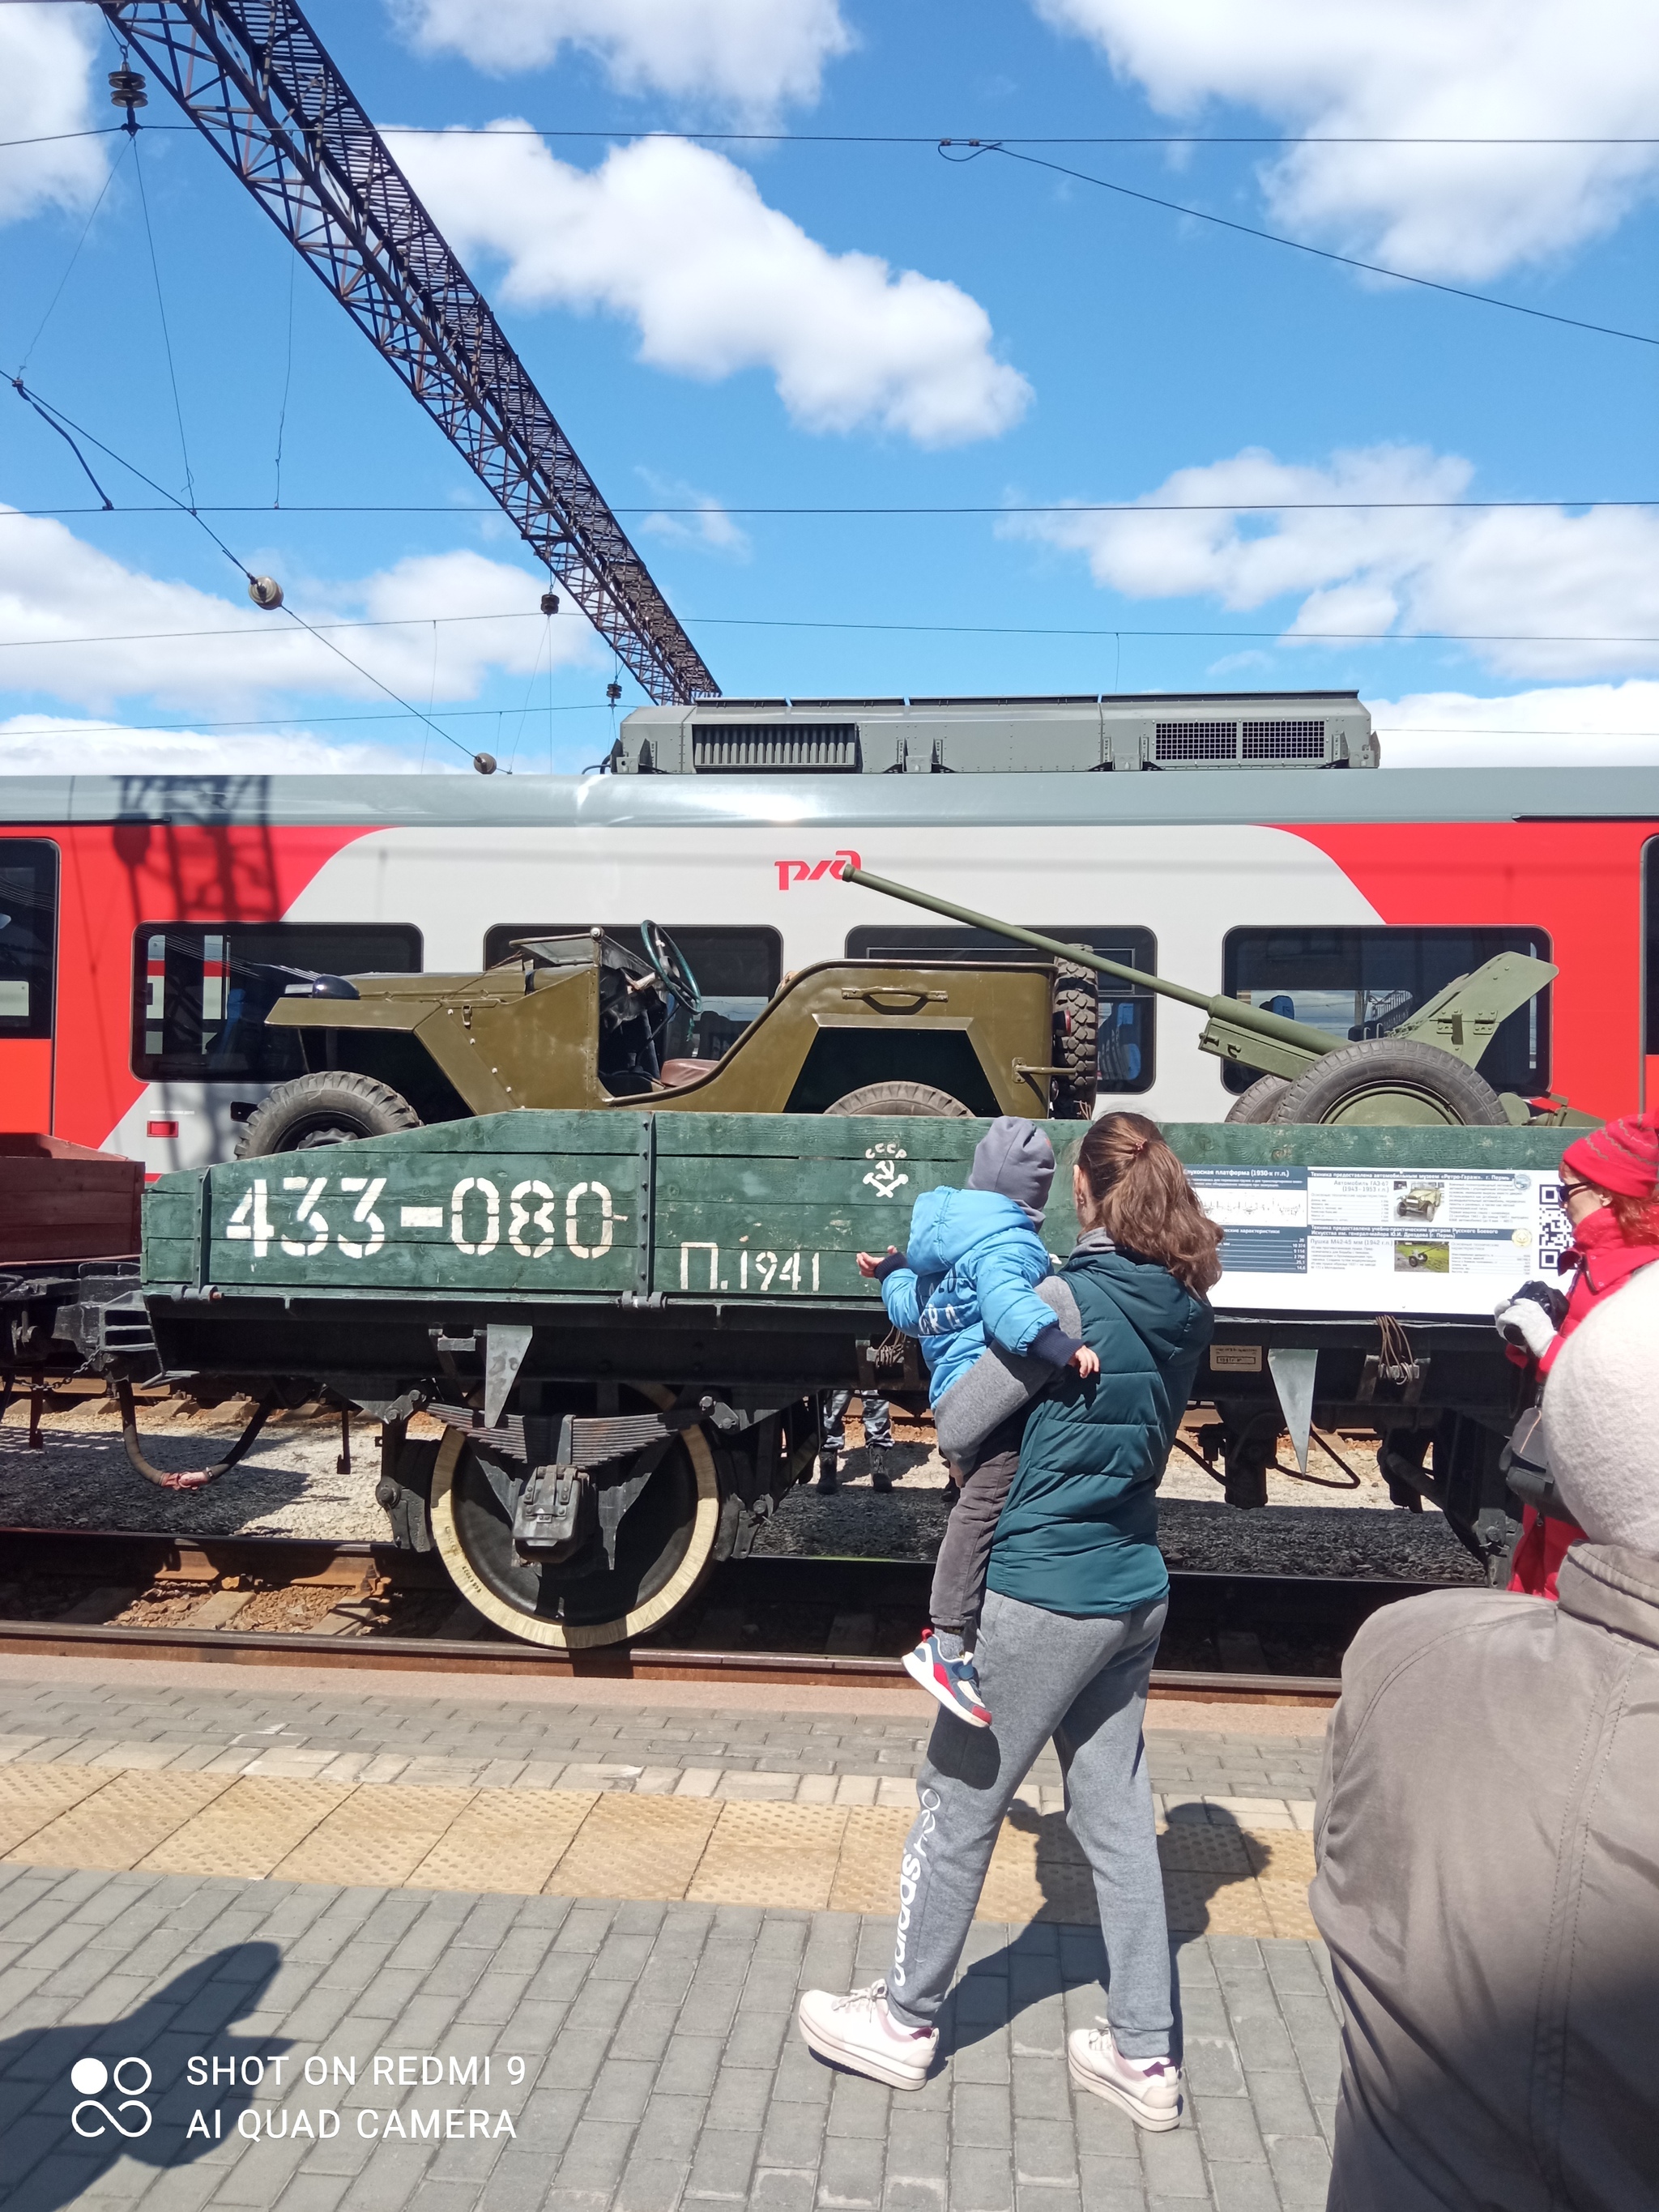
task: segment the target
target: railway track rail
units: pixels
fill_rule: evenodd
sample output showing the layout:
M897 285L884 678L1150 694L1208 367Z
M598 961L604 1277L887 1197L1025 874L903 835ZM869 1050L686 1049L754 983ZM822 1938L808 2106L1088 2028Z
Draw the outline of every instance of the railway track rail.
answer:
M507 1638L460 1602L436 1558L379 1544L238 1536L184 1541L167 1534L24 1529L0 1531L0 1653L169 1659L206 1663L258 1663L678 1682L897 1686L905 1681L899 1660L926 1615L929 1570L918 1561L769 1558L727 1563L663 1637L568 1654ZM1435 1584L1181 1572L1172 1575L1171 1613L1152 1683L1154 1698L1325 1705L1335 1698L1341 1651L1370 1613Z

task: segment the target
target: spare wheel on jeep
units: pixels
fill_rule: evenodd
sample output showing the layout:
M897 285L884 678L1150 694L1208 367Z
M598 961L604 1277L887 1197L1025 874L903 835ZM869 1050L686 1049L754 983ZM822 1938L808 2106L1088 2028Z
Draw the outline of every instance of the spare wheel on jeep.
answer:
M824 1109L825 1115L838 1116L913 1116L942 1118L972 1118L969 1108L944 1091L919 1082L894 1079L870 1085L844 1095Z
M250 1115L236 1146L237 1158L251 1158L332 1146L362 1138L391 1134L422 1127L421 1117L399 1093L369 1076L349 1071L324 1071L291 1080L274 1089Z

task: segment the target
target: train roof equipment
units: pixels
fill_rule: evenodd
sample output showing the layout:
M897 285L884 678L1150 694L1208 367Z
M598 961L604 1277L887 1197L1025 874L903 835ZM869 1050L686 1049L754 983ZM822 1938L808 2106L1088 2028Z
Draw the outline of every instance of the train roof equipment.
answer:
M1354 692L1304 692L878 698L757 699L635 709L623 722L608 764L617 775L803 776L1295 769L1378 767L1381 755L1368 712Z

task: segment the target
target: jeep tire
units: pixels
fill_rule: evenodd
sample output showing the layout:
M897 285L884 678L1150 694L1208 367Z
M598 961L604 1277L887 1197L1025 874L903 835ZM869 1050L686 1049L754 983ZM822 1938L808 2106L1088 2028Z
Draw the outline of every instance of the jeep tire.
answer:
M953 1097L933 1086L908 1080L891 1080L871 1085L847 1094L823 1109L830 1116L911 1116L940 1118L972 1118L969 1109Z
M1054 1079L1054 1113L1056 1118L1090 1120L1094 1115L1099 1079L1099 1009L1098 979L1095 972L1078 963L1056 959L1054 999L1054 1062L1066 1072Z
M246 1159L333 1146L362 1138L392 1134L422 1127L421 1117L400 1094L374 1079L356 1072L317 1072L279 1085L257 1107L244 1127L234 1156Z

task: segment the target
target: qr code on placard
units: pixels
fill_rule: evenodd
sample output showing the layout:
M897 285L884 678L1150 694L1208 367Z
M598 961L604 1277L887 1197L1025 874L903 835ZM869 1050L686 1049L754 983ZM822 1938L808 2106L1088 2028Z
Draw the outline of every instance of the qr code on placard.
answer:
M1539 1188L1540 1216L1538 1235L1539 1265L1547 1271L1559 1272L1564 1256L1571 1247L1573 1234L1571 1224L1562 1207L1560 1185L1547 1182Z

